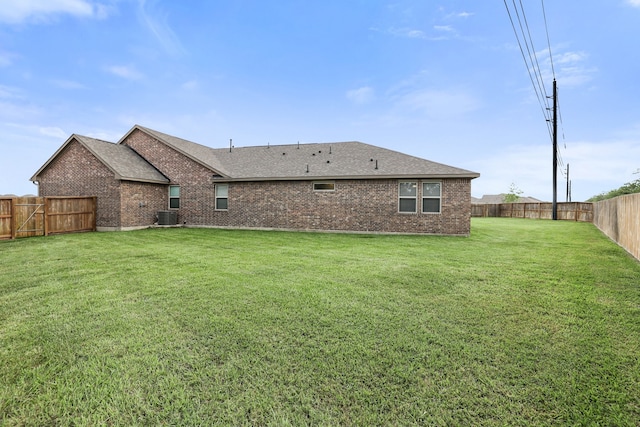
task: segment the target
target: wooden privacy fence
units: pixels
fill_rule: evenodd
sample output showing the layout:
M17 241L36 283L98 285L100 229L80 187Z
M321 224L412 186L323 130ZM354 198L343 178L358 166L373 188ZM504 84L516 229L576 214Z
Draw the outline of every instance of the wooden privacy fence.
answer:
M628 251L632 255L640 261L640 193L618 197L594 203L594 216L593 223L606 235Z
M517 218L540 219L552 219L552 203L548 202L538 202L534 203L513 203L491 204L472 204L471 213L473 217L502 217ZM562 220L569 220L585 222L592 222L593 218L593 203L569 202L562 203L557 203L557 219Z
M96 231L96 197L20 197L4 198L0 197L0 239L12 239L24 237L42 236L57 234L92 231Z

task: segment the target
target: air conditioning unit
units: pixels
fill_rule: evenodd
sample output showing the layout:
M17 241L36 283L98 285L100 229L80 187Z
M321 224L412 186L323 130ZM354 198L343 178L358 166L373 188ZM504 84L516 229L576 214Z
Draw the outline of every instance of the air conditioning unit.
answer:
M177 211L159 211L158 214L158 225L176 225L177 223Z

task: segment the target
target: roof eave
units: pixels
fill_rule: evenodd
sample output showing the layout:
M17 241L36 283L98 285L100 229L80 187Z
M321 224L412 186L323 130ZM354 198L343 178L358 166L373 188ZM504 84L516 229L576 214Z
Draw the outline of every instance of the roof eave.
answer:
M148 129L140 125L136 124L119 140L117 144L120 145L125 141L134 130L138 130L155 139L158 140L169 147L188 158L215 173L228 178L228 175L217 170L201 160L184 151L167 141L154 134Z
M117 180L133 182L156 184L167 185L171 182L167 179L163 180L147 179L142 178L130 177L116 176Z
M58 149L36 172L29 180L33 182L39 181L38 176L43 172L48 168L48 167L66 147L70 144L72 140L76 139L75 140L81 143L79 139L76 134L72 134Z
M240 177L236 178L230 177L214 178L214 182L246 182L277 181L302 181L325 180L370 180L393 179L473 179L477 178L481 175L477 173L465 173L461 174L433 174L381 175L347 175L337 176L311 175L284 177Z

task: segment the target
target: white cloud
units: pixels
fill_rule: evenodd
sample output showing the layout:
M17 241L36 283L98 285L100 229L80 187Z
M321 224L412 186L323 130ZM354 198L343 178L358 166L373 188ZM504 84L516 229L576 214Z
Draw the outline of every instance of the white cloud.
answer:
M453 27L449 25L437 25L433 27L434 29L434 30L442 32L455 33L455 31Z
M0 51L0 67L5 67L9 66L13 63L11 54L6 52Z
M93 3L87 0L0 0L0 22L14 24L18 24L29 21L34 22L46 22L59 15L69 14L76 17L103 18L106 14L107 10L105 6Z
M15 88L10 86L0 85L0 98L22 98L21 92L20 89Z
M453 89L447 90L430 88L426 89L419 88L407 91L394 96L395 105L402 110L406 110L423 114L433 119L455 117L476 110L480 107L480 101L469 92L459 89Z
M198 89L199 87L199 82L196 80L191 80L182 84L181 87L184 90L189 91L193 91Z
M633 7L639 7L640 9L640 0L627 0L627 3Z
M583 201L593 196L619 187L625 183L638 178L634 173L640 166L640 141L631 139L622 139L607 141L585 141L568 143L568 148L560 152L565 165L562 169L566 170L566 164L570 164L570 179L572 183L572 201ZM508 191L510 183L514 183L523 191L525 196L530 196L551 202L553 193L552 176L552 151L550 142L548 145L514 145L497 152L489 153L486 157L478 159L472 163L471 168L481 173L481 177L473 181L473 195L479 197L485 194L499 194ZM557 176L558 201L564 202L566 197L566 178L559 169Z
M370 102L374 99L374 90L370 87L366 86L360 88L348 91L346 95L347 99L355 104L360 105L366 104Z
M444 15L444 19L446 20L450 20L458 18L465 19L470 18L470 17L475 15L475 13L463 11L464 12L454 12ZM445 12L443 8L442 9L441 7L440 12L444 13Z
M83 84L75 81L69 80L59 79L55 79L57 80L52 80L52 83L56 86L62 89L68 89L72 90L79 89L84 89L87 87Z
M568 52L562 53L557 55L554 62L558 64L571 64L583 61L587 59L588 55L584 52Z
M399 37L411 38L415 38L422 39L427 37L424 32L420 30L409 28L398 28L392 27L388 29L388 33L394 36Z
M138 19L153 35L167 53L175 56L184 54L186 51L179 39L168 23L168 14L155 8L156 0L139 0Z
M552 52L553 58L550 57L548 48L536 53L541 67L543 80L550 82L553 78L551 62L553 59L553 65L558 83L565 87L582 85L592 80L594 74L598 71L596 67L590 66L587 64L589 57L588 53L580 51ZM560 51L561 48L554 49Z
M66 140L69 135L64 131L58 127L42 127L39 129L39 133L45 136L51 137L62 140Z
M131 66L112 66L105 68L108 72L122 78L129 80L138 80L144 77L143 74L138 71L135 67Z

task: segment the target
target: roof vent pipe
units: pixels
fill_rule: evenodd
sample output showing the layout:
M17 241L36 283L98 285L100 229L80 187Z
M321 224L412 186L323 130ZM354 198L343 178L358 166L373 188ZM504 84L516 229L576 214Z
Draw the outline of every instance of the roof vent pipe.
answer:
M230 139L229 151L231 154L232 150L232 139Z
M375 168L377 171L378 167L378 161L376 158L375 163Z

